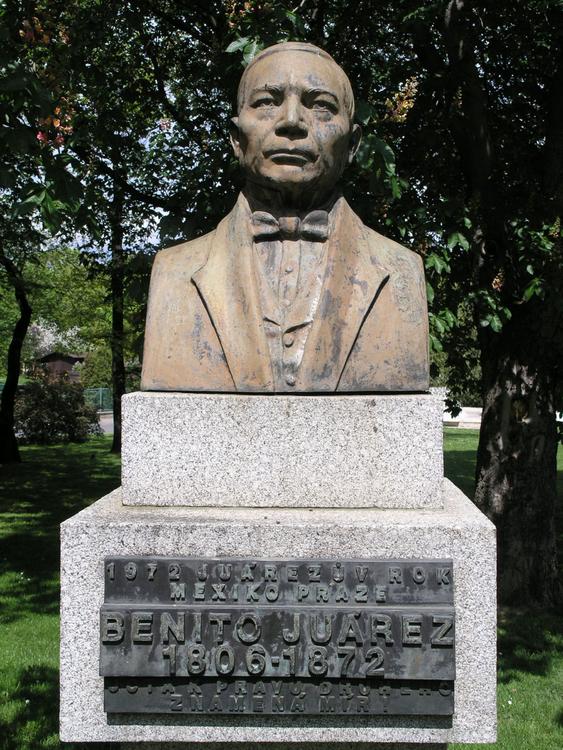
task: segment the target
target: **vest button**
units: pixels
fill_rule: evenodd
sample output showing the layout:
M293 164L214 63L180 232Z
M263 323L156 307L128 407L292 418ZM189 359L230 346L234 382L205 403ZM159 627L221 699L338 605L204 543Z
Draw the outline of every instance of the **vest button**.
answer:
M296 382L296 379L294 375L290 374L286 376L285 380L287 385L292 386L294 386Z
M283 337L283 342L284 346L288 348L292 346L295 340L295 339L294 335L290 333L286 333Z

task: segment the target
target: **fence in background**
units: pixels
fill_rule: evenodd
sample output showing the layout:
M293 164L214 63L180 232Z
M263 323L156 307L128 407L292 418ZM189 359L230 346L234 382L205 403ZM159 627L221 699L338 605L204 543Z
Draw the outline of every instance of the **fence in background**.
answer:
M112 402L112 390L109 388L87 388L83 390L86 402L95 406L98 411L112 411L113 407Z

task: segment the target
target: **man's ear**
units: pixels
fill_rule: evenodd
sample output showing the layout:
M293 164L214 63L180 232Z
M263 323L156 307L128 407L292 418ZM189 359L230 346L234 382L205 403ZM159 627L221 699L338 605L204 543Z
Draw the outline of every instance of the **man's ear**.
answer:
M230 132L230 141L236 158L240 160L242 153L240 143L238 121L238 117L231 117L229 130Z
M362 136L362 130L360 125L354 124L352 128L349 144L348 164L351 163L360 145Z

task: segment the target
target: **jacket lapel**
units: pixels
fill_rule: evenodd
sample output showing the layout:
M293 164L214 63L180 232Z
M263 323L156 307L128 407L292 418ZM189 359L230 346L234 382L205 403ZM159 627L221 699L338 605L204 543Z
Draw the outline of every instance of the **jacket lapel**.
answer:
M379 292L389 277L389 271L373 258L368 246L364 226L345 201L341 199L335 229L331 234L328 251L329 255L320 299L311 331L307 339L304 355L299 371L297 385L298 390L331 392L336 390L349 355L365 319Z
M273 390L274 384L268 348L262 321L258 292L252 260L252 241L248 229L248 224L241 197L233 210L217 227L206 263L191 276L203 300L219 338L236 390L244 392L267 392Z

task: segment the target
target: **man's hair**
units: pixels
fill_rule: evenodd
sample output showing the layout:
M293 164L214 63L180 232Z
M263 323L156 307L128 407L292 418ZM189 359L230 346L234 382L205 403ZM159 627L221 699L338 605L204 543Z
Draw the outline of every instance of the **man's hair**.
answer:
M246 97L246 84L248 73L257 62L273 54L291 51L310 53L327 60L334 65L338 72L344 91L344 105L351 122L353 121L355 108L354 96L351 84L345 72L331 56L324 50L312 44L304 42L284 42L266 48L256 55L249 65L245 68L239 83L237 95L237 105L238 113L243 108Z

